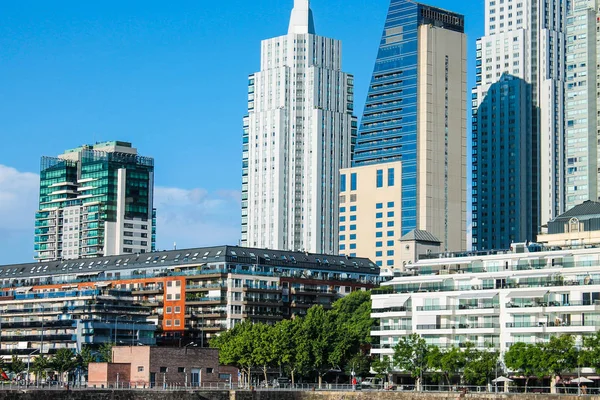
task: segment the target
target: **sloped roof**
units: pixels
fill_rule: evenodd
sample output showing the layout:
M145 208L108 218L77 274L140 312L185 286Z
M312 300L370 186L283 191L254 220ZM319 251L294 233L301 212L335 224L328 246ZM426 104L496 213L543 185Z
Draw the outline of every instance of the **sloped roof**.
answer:
M562 214L556 217L552 222L560 221L565 220L569 220L572 218L584 219L588 219L596 217L600 218L600 202L596 202L588 200L574 207Z
M426 231L422 230L415 229L402 236L401 241L412 241L427 242L440 244L442 242L437 239L434 235Z

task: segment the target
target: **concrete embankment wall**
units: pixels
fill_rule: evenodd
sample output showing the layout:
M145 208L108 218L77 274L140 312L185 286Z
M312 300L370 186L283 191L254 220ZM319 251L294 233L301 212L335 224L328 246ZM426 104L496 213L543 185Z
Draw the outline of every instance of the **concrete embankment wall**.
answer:
M58 390L50 390L46 391L34 390L30 391L24 390L0 390L0 400L364 400L368 399L379 400L577 400L582 398L575 396L539 394L500 395L478 393L462 395L458 393L428 393L424 394L411 392L375 392L371 391L359 392L309 392L263 391L252 392L248 391L223 391L189 392L182 391L174 392L134 390L120 390L116 391L102 390L78 390L74 391ZM586 400L600 400L600 396L585 396Z

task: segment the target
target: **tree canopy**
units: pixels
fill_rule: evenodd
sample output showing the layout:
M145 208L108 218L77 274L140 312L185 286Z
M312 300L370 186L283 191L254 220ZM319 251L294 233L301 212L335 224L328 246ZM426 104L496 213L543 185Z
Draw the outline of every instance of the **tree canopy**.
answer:
M371 311L370 292L356 291L335 302L331 310L327 311L320 304L309 308L305 317L296 317L292 320L283 320L271 325L258 323L254 324L246 321L238 324L232 329L211 340L211 346L219 349L220 362L227 365L234 365L241 369L247 377L252 368L260 368L266 381L268 367L280 367L291 375L292 381L297 377L317 376L320 383L323 376L332 371L339 372L352 370L352 365L364 374L370 370L370 332L374 322L370 315Z

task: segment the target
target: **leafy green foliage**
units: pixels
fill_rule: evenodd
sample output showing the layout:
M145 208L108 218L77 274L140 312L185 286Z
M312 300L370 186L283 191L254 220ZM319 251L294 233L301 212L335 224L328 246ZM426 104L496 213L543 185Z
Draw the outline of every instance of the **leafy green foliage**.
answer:
M100 346L100 347L98 351L99 355L99 357L98 361L101 362L111 362L112 360L112 350L113 344L111 343L105 343Z
M546 374L554 376L560 376L566 372L571 371L576 369L578 364L578 352L575 346L575 338L571 335L562 335L560 336L551 336L549 342L539 344L540 347L543 354L540 364L541 368Z
M465 356L465 362L463 374L466 382L472 385L483 385L487 384L492 380L496 373L499 356L499 352L492 348L482 350L468 349L464 352Z
M72 350L67 348L60 348L53 357L50 362L52 369L56 371L62 378L63 373L69 372L76 368L76 361L75 356Z
M375 372L377 378L384 378L391 374L393 367L390 357L386 355L380 358L376 358L372 363L372 368Z
M16 375L21 373L21 372L25 371L26 367L24 361L17 356L13 354L11 361L10 368L9 366L9 371Z
M395 365L402 370L410 373L412 377L416 379L420 378L427 369L427 360L430 349L425 340L417 334L411 334L413 335L403 337L394 348L393 360Z
M504 362L509 370L519 372L526 377L526 381L525 385L526 389L532 376L543 378L545 372L542 366L542 360L544 355L540 346L533 344L518 342L519 343L514 343L504 355Z
M252 367L260 367L263 371L265 379L267 368L278 366L289 373L294 384L296 376L306 376L316 373L320 382L324 375L331 371L348 370L353 362L363 375L370 371L370 332L375 320L370 318L371 304L369 292L357 291L335 302L332 309L328 312L320 305L311 307L304 318L297 317L291 320L283 320L274 325L256 324L245 322L211 340L211 346L220 349L220 363L237 366L247 375Z
M31 370L34 374L36 376L36 380L40 380L45 379L50 368L50 363L48 357L42 354L37 356L34 358L31 366Z

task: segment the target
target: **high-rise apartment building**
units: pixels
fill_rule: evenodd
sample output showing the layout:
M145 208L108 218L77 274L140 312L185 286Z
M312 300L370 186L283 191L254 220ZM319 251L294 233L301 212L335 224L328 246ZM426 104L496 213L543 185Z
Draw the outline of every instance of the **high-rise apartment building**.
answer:
M464 16L407 0L391 0L357 140L352 167L341 171L342 185L340 208L349 215L341 215L340 228L340 253L357 254L374 260L381 266L399 268L400 238L415 229L428 232L439 240L443 250L459 251L466 248L466 39L464 32Z
M512 242L534 240L541 226L564 210L564 92L566 11L570 0L485 0L485 35L477 41L476 83L472 96L472 245L474 249L508 248Z
M339 169L349 167L356 133L356 120L353 114L353 77L341 70L341 42L316 35L309 0L295 0L287 35L263 41L261 47L261 71L249 76L248 115L244 118L242 201L242 246L288 250L300 250L323 253L338 253Z
M155 250L155 212L153 208L154 162L152 158L139 156L130 143L116 141L87 145L68 151L57 157L43 157L41 161L39 210L36 214L35 243L36 259L41 261L74 259L84 257L106 256L127 253L143 253Z
M600 41L600 3L596 0L575 0L570 3L567 21L566 93L566 207L571 208L587 200L599 200L598 152L600 132L600 86L599 69Z

